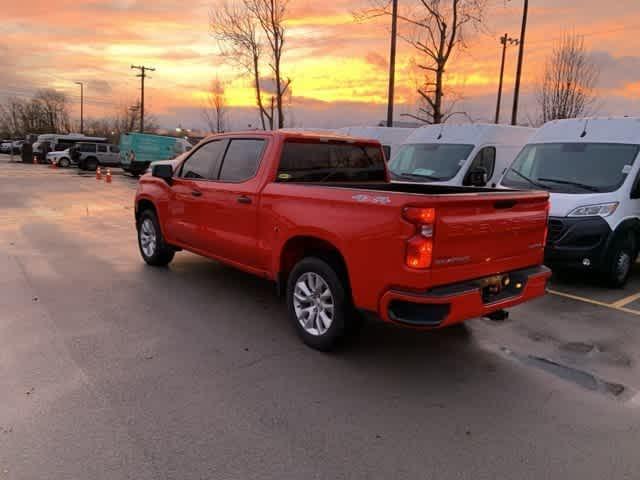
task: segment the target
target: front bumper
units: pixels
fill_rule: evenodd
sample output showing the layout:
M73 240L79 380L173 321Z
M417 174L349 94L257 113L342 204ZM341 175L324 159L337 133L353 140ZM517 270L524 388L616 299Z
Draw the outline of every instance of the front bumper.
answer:
M547 267L540 266L505 273L510 277L510 284L499 293L488 296L483 286L485 278L434 288L422 293L418 293L392 289L383 294L380 301L378 315L385 321L415 328L439 328L463 322L469 319L486 316L494 312L511 307L544 295L547 282L551 275L551 271Z
M549 217L549 234L545 252L545 264L560 268L584 268L599 269L605 261L606 250L612 231L606 220L600 217L573 218Z

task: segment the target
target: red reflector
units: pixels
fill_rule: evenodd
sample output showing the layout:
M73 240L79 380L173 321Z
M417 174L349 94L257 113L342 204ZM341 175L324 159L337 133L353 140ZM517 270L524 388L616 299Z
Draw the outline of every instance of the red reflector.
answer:
M403 210L403 217L410 222L416 224L430 224L434 223L435 219L435 208L406 207L405 207Z
M433 240L419 235L412 238L407 242L406 261L407 266L418 269L425 269L430 267L432 262L433 246Z

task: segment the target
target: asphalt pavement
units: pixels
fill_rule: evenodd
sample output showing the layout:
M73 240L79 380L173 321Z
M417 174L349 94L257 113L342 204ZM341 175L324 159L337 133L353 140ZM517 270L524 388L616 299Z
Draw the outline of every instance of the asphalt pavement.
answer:
M8 157L0 158L0 479L66 479L240 479L637 479L640 471L639 314L580 300L581 292L546 297L513 310L509 321L498 323L477 319L460 328L420 333L371 322L351 349L324 355L302 345L286 318L285 306L269 283L183 251L166 270L147 267L139 256L133 219L134 178L117 172L111 185L75 171L8 163Z

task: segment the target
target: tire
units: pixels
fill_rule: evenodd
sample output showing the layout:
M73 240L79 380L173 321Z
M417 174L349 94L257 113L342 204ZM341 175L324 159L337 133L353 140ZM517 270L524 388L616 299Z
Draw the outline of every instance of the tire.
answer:
M70 165L70 159L66 158L67 157L63 157L58 160L58 166L61 168L68 168Z
M144 261L151 266L166 266L174 259L175 252L170 246L165 243L156 214L153 210L148 209L141 212L137 225L139 250Z
M615 241L611 247L607 262L605 276L607 285L612 288L622 288L626 285L634 265L637 254L632 236L625 236Z
M85 169L89 171L96 171L99 164L98 159L94 157L90 157L85 160L84 165Z
M286 298L289 317L302 341L307 345L317 350L325 352L331 351L344 344L352 335L360 324L359 317L355 315L347 283L338 273L336 269L324 260L314 257L308 257L299 261L295 266L288 277Z

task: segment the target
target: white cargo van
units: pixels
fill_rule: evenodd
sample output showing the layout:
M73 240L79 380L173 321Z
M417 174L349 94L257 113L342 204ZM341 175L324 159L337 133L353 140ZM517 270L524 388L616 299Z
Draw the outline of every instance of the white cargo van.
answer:
M415 128L395 127L381 127L359 126L353 126L351 127L344 127L336 130L336 133L347 135L351 137L373 139L378 140L382 146L387 160L390 160L396 154L397 150L412 133L416 130Z
M392 181L401 182L436 183L445 185L466 186L494 186L504 171L536 130L532 128L491 124L477 124L451 125L446 124L421 127L415 130L405 141L389 164Z
M551 204L545 262L557 270L579 268L602 275L609 285L619 288L626 283L640 247L640 163L638 159L640 148L640 118L595 118L562 120L547 123L533 136L500 181L500 186L512 188L544 189L550 192Z

